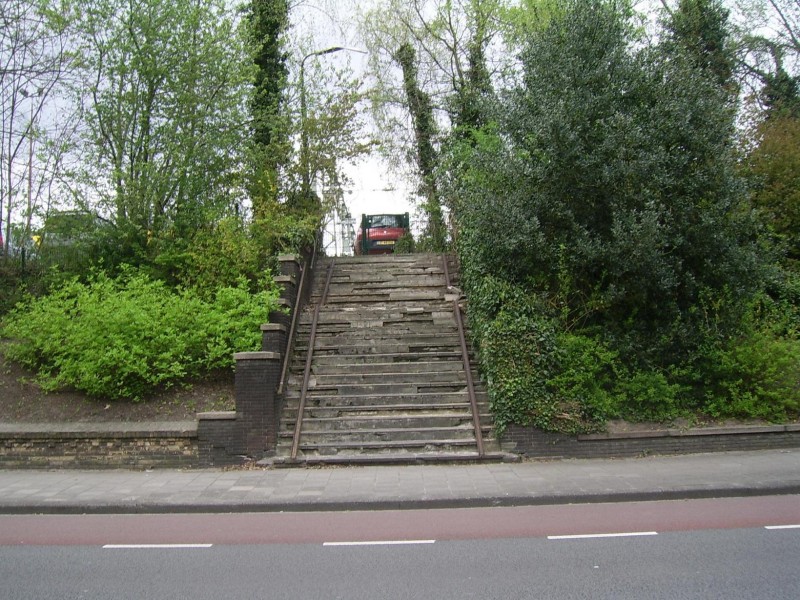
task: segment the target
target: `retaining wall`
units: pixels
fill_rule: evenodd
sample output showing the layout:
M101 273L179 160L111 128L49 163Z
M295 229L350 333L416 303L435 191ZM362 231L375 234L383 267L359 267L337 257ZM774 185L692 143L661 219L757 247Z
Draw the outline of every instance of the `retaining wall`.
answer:
M533 458L609 458L642 456L656 454L675 454L700 453L739 450L752 450L800 447L800 424L788 425L677 429L651 431L578 435L566 435L547 433L537 429L511 425L500 439L504 450Z
M0 468L143 468L188 468L200 466L196 422L117 423L15 424L0 424Z

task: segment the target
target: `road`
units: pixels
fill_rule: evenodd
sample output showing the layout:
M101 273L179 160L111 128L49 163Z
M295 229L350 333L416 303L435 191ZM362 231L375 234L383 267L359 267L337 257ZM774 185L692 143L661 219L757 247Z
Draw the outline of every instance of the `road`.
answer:
M776 496L757 498L509 508L371 512L172 515L0 516L0 599L118 598L365 598L671 598L797 598L800 583L800 496Z

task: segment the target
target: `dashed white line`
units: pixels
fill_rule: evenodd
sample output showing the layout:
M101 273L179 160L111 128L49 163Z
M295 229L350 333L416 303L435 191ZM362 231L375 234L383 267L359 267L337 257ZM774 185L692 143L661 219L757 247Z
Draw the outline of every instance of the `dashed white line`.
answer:
M765 526L765 529L770 530L796 529L800 529L800 524L794 524L790 525L770 526Z
M615 533L586 534L570 535L555 535L546 537L549 540L558 540L581 539L604 538L636 537L641 536L655 536L659 534L654 531L650 531L646 532L637 532Z
M367 546L390 545L406 545L429 544L434 544L436 540L388 540L384 541L360 541L338 542L327 542L323 543L323 546L333 547L336 546Z
M105 544L102 549L200 549L211 548L214 544Z

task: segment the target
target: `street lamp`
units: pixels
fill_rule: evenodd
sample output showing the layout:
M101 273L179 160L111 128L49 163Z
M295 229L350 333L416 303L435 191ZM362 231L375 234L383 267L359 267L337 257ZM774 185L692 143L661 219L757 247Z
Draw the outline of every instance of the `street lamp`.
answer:
M341 51L348 51L363 54L368 54L363 50L340 46L335 46L325 49L312 52L304 56L301 61L300 70L300 93L301 115L301 146L302 188L304 199L310 195L310 182L311 178L310 169L308 132L306 127L307 111L305 87L305 64L307 59L316 56L321 56Z

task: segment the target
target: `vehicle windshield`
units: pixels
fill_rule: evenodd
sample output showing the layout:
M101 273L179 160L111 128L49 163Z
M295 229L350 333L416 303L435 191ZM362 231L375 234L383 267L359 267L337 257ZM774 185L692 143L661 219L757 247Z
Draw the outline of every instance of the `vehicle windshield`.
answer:
M372 215L368 217L368 228L403 228L402 215Z

